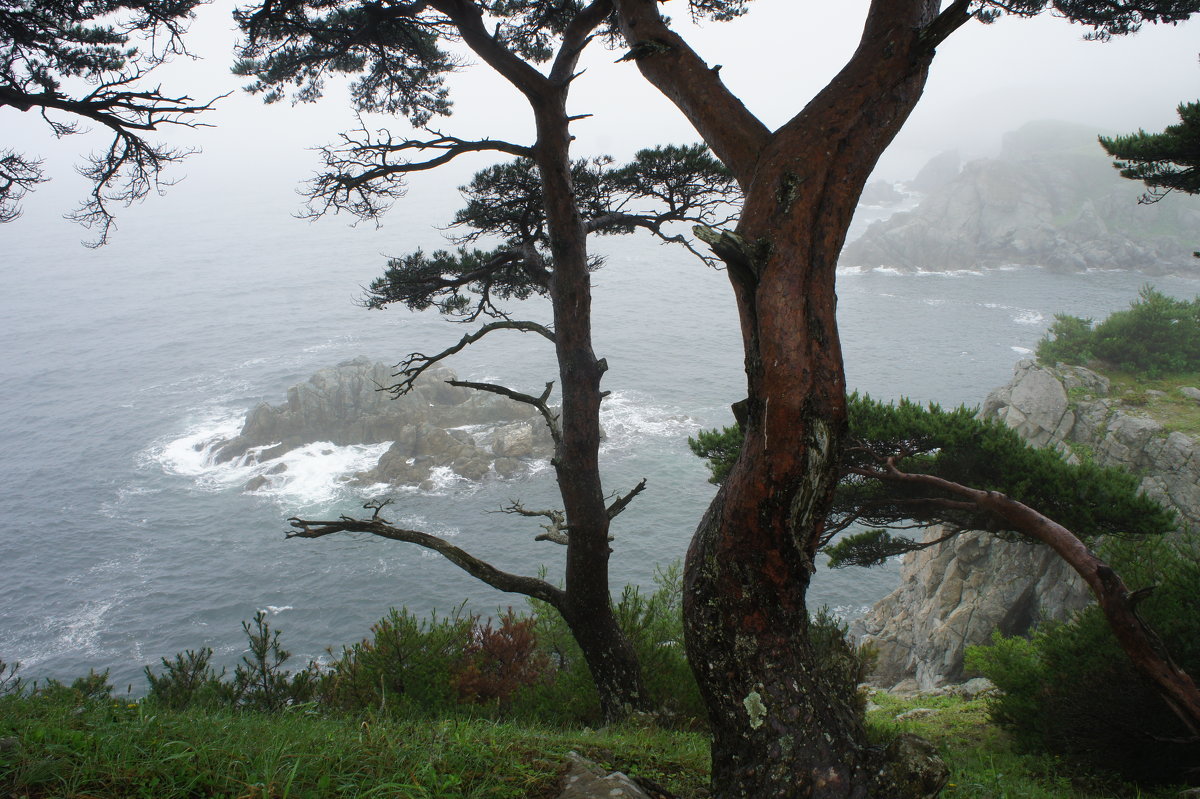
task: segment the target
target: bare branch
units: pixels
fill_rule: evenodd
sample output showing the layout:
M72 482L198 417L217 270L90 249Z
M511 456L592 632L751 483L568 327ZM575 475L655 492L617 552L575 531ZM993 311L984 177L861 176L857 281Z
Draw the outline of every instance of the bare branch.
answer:
M42 167L42 161L29 159L11 150L0 150L0 223L12 222L21 215L20 203L24 196L38 184L46 181Z
M430 356L419 353L412 353L395 366L393 377L403 377L398 383L388 386L380 386L379 390L387 391L396 398L410 392L416 380L429 368L448 357L461 351L471 344L480 340L488 334L497 330L516 330L522 332L535 332L553 343L554 333L543 325L528 321L502 321L488 324L472 333L464 335L458 343L440 352Z
M363 125L355 131L341 134L342 143L323 147L320 151L325 169L306 183L303 192L309 199L302 217L316 219L328 213L346 211L363 220L377 221L405 191L404 176L409 173L434 169L464 154L490 151L506 153L520 157L530 157L531 148L504 141L487 139L470 141L432 131L433 139L396 139L386 128L371 132ZM408 153L438 152L435 157L420 161L404 160Z
M54 87L35 92L15 83L0 84L0 107L9 106L21 111L38 109L57 137L80 133L78 122L67 123L51 118L47 112L59 112L98 123L111 130L114 136L106 150L92 156L77 170L94 184L89 197L69 218L89 228L100 228L97 238L87 246L97 247L105 243L115 221L109 205L114 202L127 206L172 184L159 176L167 166L180 162L196 150L171 148L149 143L141 134L168 126L193 128L210 126L196 120L195 116L213 109L213 104L227 93L200 105L187 96L169 97L159 89L136 91L129 88L149 73L148 67L101 77L96 87L84 97L71 98ZM14 201L10 186L8 190L8 204ZM0 221L11 221L1 216Z
M644 477L630 492L618 498L611 504L607 507L607 514L610 521L621 513L645 488L647 482Z
M343 516L336 520L309 520L293 517L288 520L292 530L286 532L286 538L317 538L341 532L361 532L392 540L415 544L437 552L474 577L502 591L526 595L546 602L557 608L561 608L565 596L563 591L540 579L505 572L436 536L423 532L396 527L378 514L385 503L369 503L363 507L374 511L370 519L359 519Z
M519 515L532 518L543 517L549 520L549 524L540 525L546 532L535 536L535 540L540 541L544 540L563 545L569 545L568 528L564 511L552 509L542 510L528 510L519 502L513 499L508 506L501 508L499 512Z
M538 397L522 393L497 384L481 383L466 381L451 380L446 382L453 386L464 387L496 394L533 406L540 412L547 424L554 442L556 455L560 450L562 443L562 433L559 423L559 416L551 410L547 403L553 387L553 381L546 383L543 393Z

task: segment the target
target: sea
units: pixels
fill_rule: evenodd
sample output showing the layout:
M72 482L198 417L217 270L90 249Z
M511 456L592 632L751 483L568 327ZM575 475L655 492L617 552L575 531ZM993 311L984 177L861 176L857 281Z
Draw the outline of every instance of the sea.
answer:
M216 464L209 455L212 442L236 434L248 409L262 402L283 403L287 389L320 369L360 356L394 363L413 350L433 351L456 341L466 330L430 312L366 311L355 302L390 254L401 254L415 240L402 220L382 233L330 223L310 226L233 195L222 202L178 207L158 198L126 213L109 246L81 249L75 227L12 224L0 232L0 306L5 354L0 359L0 480L5 495L0 534L0 660L19 663L28 679L67 679L105 668L120 691L144 692L143 667L186 649L213 648L218 664L233 665L246 648L241 622L264 610L298 665L359 639L393 606L424 614L465 608L483 614L525 605L522 597L492 591L429 550L361 535L286 540L289 517L328 518L357 513L371 496L348 479L377 460L385 446L311 445L284 455L287 471L265 489L246 491L246 482L271 465ZM606 491L624 493L645 477L648 489L615 521L611 583L652 589L657 570L682 558L696 522L715 491L703 463L687 449L688 435L733 421L729 406L744 396L741 344L732 296L725 274L645 237L596 241L606 265L594 274L596 352L608 361L602 456ZM840 320L849 386L879 398L978 404L1032 351L1057 312L1099 318L1128 304L1148 278L1135 272L1056 273L1031 267L980 269L964 263L960 270L932 273L850 268L838 273ZM544 462L523 477L472 483L445 472L430 489L394 489L391 521L442 536L507 570L561 579L563 548L535 540L537 521L494 512L513 499L539 509L556 507L552 470ZM491 337L449 361L461 378L495 381L535 394L556 375L553 355L541 340L515 333ZM895 563L873 570L819 570L811 600L851 619L897 586ZM1188 299L1200 293L1200 280L1160 276L1152 281L1161 291ZM546 320L546 302L534 299L513 310L521 317ZM890 211L866 208L855 230Z

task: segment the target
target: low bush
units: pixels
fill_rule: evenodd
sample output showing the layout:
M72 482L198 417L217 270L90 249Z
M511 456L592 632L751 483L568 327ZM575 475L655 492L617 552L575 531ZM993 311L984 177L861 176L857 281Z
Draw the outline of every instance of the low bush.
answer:
M1057 315L1046 336L1038 343L1037 356L1040 361L1052 365L1058 362L1083 364L1095 358L1117 369L1153 378L1200 369L1200 298L1188 301L1171 298L1148 285L1143 287L1129 309L1115 312L1096 326L1091 320L1067 315Z
M1141 784L1166 784L1187 781L1200 785L1200 751L1184 726L1148 682L1135 671L1097 608L1089 608L1068 623L1045 625L1029 640L996 638L991 646L968 649L967 666L989 677L1002 691L991 703L992 718L1012 732L1017 742L1029 751L1050 751L1087 770L1112 772ZM1104 554L1132 588L1158 586L1138 607L1143 618L1156 631L1174 661L1194 677L1200 674L1200 540L1194 535L1151 540L1110 542Z

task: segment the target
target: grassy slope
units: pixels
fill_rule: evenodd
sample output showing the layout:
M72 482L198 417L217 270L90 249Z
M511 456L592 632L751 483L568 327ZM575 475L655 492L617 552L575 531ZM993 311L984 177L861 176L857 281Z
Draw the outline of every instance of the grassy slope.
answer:
M1179 393L1179 388L1185 386L1200 387L1200 372L1177 375L1161 379L1152 379L1134 376L1126 373L1106 370L1104 374L1112 381L1109 396L1119 401L1130 412L1143 414L1161 423L1170 431L1176 431L1195 436L1200 434L1200 403ZM1151 395L1149 391L1163 392L1162 396Z
M402 720L365 717L330 718L298 709L276 716L225 711L172 712L110 699L83 702L63 696L52 698L0 697L0 797L95 799L103 797L238 797L258 799L293 797L512 798L550 799L555 796L565 754L573 749L607 767L648 778L680 797L702 797L707 779L707 740L703 734L628 725L596 731L468 719ZM1074 787L1057 762L1047 757L1015 754L1003 732L987 722L985 702L946 697L899 698L876 693L878 708L869 714L874 731L881 736L909 730L936 742L954 772L943 796L949 799L1111 799L1119 796L1168 797L1174 792L1139 793L1095 782L1090 789ZM917 707L934 711L905 722L894 716Z

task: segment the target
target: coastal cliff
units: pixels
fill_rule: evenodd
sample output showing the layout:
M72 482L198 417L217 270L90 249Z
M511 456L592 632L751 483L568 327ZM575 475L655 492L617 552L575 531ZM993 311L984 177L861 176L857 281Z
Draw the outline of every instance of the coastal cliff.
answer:
M1089 604L1092 598L1077 576L1047 548L1028 543L1005 541L985 533L967 532L944 544L906 555L901 572L901 586L850 627L858 641L875 645L880 655L871 682L898 690L929 690L962 680L965 647L987 642L995 629L1007 635L1027 633L1040 619L1061 619ZM1200 524L1200 441L1183 433L1171 431L1113 395L1107 378L1081 367L1046 368L1026 359L1017 364L1011 382L989 394L980 415L1000 419L1035 446L1056 448L1070 460L1089 458L1101 465L1124 468L1142 476L1141 489L1178 513L1183 525ZM927 532L931 539L940 533L937 529Z
M967 162L959 171L956 153L942 154L907 187L924 195L916 207L873 223L861 237L846 246L839 261L843 266L888 267L903 270L936 271L983 267L1036 266L1070 272L1092 269L1131 269L1153 274L1194 274L1199 264L1190 255L1197 247L1195 231L1200 228L1200 200L1183 196L1164 203L1138 204L1139 186L1121 178L1096 141L1096 131L1064 123L1040 121L1005 135L999 156Z

